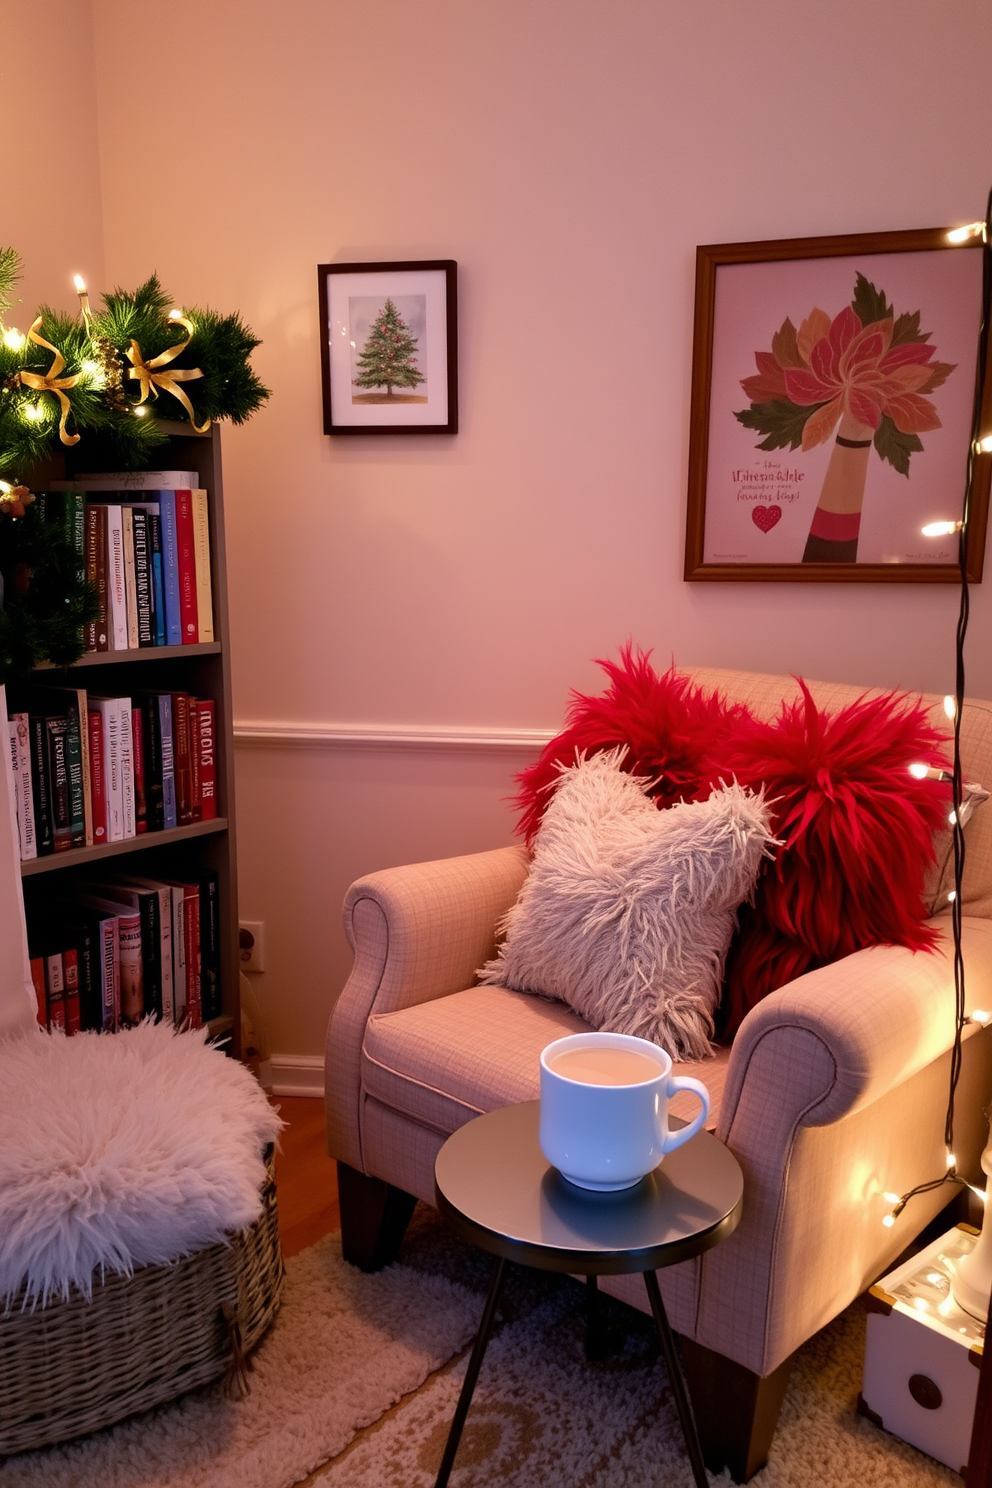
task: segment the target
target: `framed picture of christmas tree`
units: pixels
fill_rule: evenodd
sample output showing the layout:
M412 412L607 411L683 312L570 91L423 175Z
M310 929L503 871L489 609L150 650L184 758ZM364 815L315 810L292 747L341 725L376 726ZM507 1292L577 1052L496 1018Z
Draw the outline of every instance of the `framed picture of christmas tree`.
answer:
M689 580L959 582L961 533L968 579L977 583L982 577L992 455L975 450L976 430L992 428L992 378L984 376L989 354L983 327L983 241L980 233L955 241L942 228L887 233L702 246L697 249L685 578Z
M456 433L458 428L456 262L449 260L432 261L325 264L318 266L323 386L324 428L326 434L365 434Z

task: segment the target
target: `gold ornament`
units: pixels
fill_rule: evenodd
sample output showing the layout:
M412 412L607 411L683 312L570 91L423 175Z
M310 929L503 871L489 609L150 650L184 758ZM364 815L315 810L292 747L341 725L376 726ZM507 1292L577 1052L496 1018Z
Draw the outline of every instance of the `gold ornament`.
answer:
M66 378L60 376L66 364L60 352L37 333L44 318L38 315L28 333L28 338L36 344L51 352L53 356L53 362L47 374L43 375L21 369L18 375L21 385L36 391L50 393L58 399L61 409L59 428L59 438L65 445L73 445L80 440L79 434L71 435L66 432L66 420L72 409L65 390L75 387L80 379L80 373Z
M35 502L35 496L24 485L12 486L0 480L0 514L15 517L22 517L25 513L27 506Z
M143 404L149 397L157 398L160 388L170 393L180 401L187 411L193 430L203 434L209 429L211 421L209 417L201 427L196 424L192 405L185 391L176 384L204 376L200 368L162 370L188 347L193 337L194 328L191 322L174 310L169 319L185 327L187 334L185 340L161 353L148 362L144 362L140 345L132 338L127 355L133 365L128 372L128 378L140 382L141 392L137 405Z

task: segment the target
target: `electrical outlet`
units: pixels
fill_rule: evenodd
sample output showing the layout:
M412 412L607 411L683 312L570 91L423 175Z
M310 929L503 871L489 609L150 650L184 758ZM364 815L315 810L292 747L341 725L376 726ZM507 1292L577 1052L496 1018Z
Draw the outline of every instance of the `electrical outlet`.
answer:
M240 969L245 972L260 973L265 970L264 943L264 922L243 921L239 921L239 943Z

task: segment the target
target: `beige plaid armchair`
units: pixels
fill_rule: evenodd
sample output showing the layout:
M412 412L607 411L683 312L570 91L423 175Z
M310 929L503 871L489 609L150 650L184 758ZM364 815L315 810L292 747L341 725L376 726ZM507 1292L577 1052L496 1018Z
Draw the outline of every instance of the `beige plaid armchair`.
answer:
M949 919L937 913L942 949L933 955L878 945L808 974L768 997L746 1017L731 1048L677 1070L704 1080L712 1095L710 1125L735 1153L745 1174L744 1215L736 1232L715 1251L659 1273L666 1309L678 1334L708 1467L744 1483L766 1460L794 1352L876 1278L952 1196L948 1188L912 1200L892 1228L883 1227L885 1190L904 1191L944 1170L944 1122L954 1021L954 989ZM522 847L375 872L351 886L344 921L356 957L353 972L331 1015L325 1052L328 1150L338 1160L344 1254L362 1268L375 1269L395 1257L416 1197L432 1203L434 1157L448 1134L481 1112L538 1096L538 1053L551 1039L585 1029L582 1020L565 1006L497 987L476 985L474 973L493 952L495 925L517 896L528 868ZM968 1007L992 1007L992 802L969 822L963 901ZM976 1173L986 1133L982 1112L992 1093L992 1035L974 1026L967 1028L954 1138L960 1165ZM768 717L797 689L791 678L698 669L691 677ZM988 784L992 776L992 704L973 702L961 714L964 778ZM861 690L834 684L811 685L818 704L833 709L853 700ZM603 1287L637 1307L647 1306L637 1277L603 1278ZM930 885L933 909L946 908L947 864Z

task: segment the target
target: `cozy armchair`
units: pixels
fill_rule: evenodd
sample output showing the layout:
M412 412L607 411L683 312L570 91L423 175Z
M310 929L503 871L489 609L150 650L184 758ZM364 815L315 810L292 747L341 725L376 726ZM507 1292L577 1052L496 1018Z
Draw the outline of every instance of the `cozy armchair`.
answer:
M935 954L877 945L810 973L764 999L744 1020L730 1049L678 1070L705 1080L712 1094L711 1126L736 1154L745 1175L744 1214L735 1235L704 1257L662 1271L659 1278L672 1326L679 1334L708 1467L745 1482L766 1460L794 1351L873 1281L952 1196L946 1187L914 1199L889 1229L884 1191L903 1192L941 1172L955 1000L949 919L937 912L942 941ZM496 924L515 899L527 873L527 852L514 847L373 873L351 886L344 919L355 957L354 970L331 1016L327 1037L326 1092L329 1153L338 1160L344 1253L355 1264L373 1270L395 1256L416 1197L433 1203L435 1155L448 1134L481 1112L538 1096L539 1051L553 1039L586 1026L564 1005L475 981L475 972L493 953ZM992 1008L992 803L979 809L968 825L964 894L964 950L969 1008ZM976 1174L986 1131L982 1113L992 1093L992 1049L988 1032L972 1024L966 1031L954 1134L959 1166ZM689 675L768 718L797 690L789 678L700 670ZM966 781L992 780L992 705L976 702L963 712L962 749ZM943 840L930 891L933 911L947 910L947 842ZM816 703L833 710L860 695L853 687L813 684ZM604 1287L635 1306L645 1306L636 1276L604 1279Z

